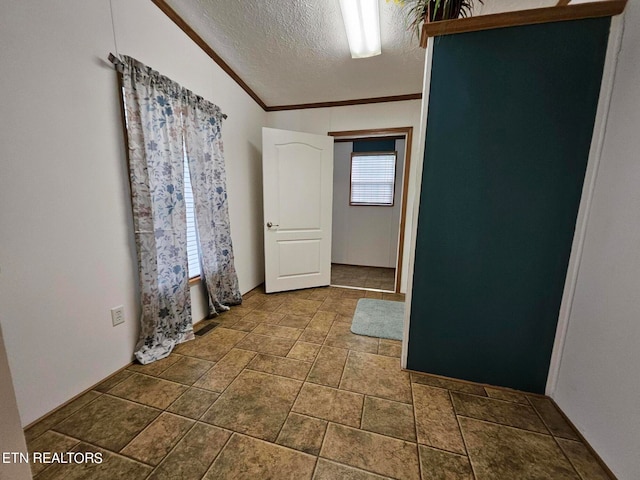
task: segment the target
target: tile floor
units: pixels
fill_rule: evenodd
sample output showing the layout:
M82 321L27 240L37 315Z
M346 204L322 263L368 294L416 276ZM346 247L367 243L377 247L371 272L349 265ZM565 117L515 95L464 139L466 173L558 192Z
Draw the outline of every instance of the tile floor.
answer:
M328 287L267 296L258 289L248 294L243 304L217 318L221 325L198 339L178 346L170 357L146 366L131 365L25 431L31 451L61 452L103 452L102 464L33 464L35 479L259 479L371 480L389 478L412 480L443 479L555 479L604 479L609 478L548 399L400 370L400 342L353 335L348 329L358 297L365 296L401 300L402 296Z
M395 268L386 268L350 265L338 264L332 264L331 277L331 285L378 289L390 291L395 291Z

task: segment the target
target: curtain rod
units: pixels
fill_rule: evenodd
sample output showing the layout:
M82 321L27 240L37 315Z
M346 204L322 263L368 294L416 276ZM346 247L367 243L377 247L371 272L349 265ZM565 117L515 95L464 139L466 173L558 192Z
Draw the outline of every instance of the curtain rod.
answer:
M119 59L112 53L109 53L108 59L115 67L118 72L122 74L124 71L124 63ZM223 119L227 119L228 117L227 115L223 113L222 115Z

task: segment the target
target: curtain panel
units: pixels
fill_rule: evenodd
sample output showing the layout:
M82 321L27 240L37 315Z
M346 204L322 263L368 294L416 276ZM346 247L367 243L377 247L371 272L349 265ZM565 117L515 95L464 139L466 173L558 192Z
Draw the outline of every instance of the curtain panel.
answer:
M218 107L190 93L186 97L184 114L185 130L185 146L194 198L197 229L200 247L200 256L204 281L209 295L209 310L212 315L228 310L230 305L238 305L242 301L235 268L227 200L226 178L221 131L222 114Z
M175 345L194 338L192 323L188 272L187 268L186 207L184 199L183 146L183 128L181 111L183 104L181 87L130 57L123 56L124 67L123 82L129 150L129 166L135 236L137 249L142 310L140 335L134 353L140 363L146 364L168 356Z
M186 206L184 196L184 161L188 162L195 207L196 224L202 275L208 292L210 314L215 315L242 301L235 268L227 201L226 178L221 131L222 114L219 108L131 57L121 56L123 63L123 88L129 149L129 164L135 234L138 257L142 309L140 337L134 353L139 362L145 364L168 356L175 345L194 338L191 313L187 253Z

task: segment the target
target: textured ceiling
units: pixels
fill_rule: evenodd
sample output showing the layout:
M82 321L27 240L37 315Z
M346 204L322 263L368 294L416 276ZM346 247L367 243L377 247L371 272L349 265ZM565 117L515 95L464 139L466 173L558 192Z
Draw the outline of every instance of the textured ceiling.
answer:
M301 0L295 1L273 0L239 1L223 0L166 0L168 4L186 21L268 106L314 103L417 93L421 92L424 61L424 52L405 30L401 11L395 4L380 0L382 55L361 59L351 59L338 0Z
M260 98L268 107L349 100L421 93L424 62L424 51L406 30L403 10L392 2L379 0L382 47L382 55L361 59L351 59L338 0L265 0L243 1L221 0L165 0L168 5L213 49ZM558 0L484 0L484 5L479 5L476 14L484 14L554 5Z

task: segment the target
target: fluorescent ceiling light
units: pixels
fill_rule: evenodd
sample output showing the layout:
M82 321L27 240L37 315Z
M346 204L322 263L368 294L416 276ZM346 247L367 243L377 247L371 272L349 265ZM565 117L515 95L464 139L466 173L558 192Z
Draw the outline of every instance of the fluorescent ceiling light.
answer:
M381 54L381 46L380 33L378 0L340 0L340 4L352 58L362 58L369 57Z

